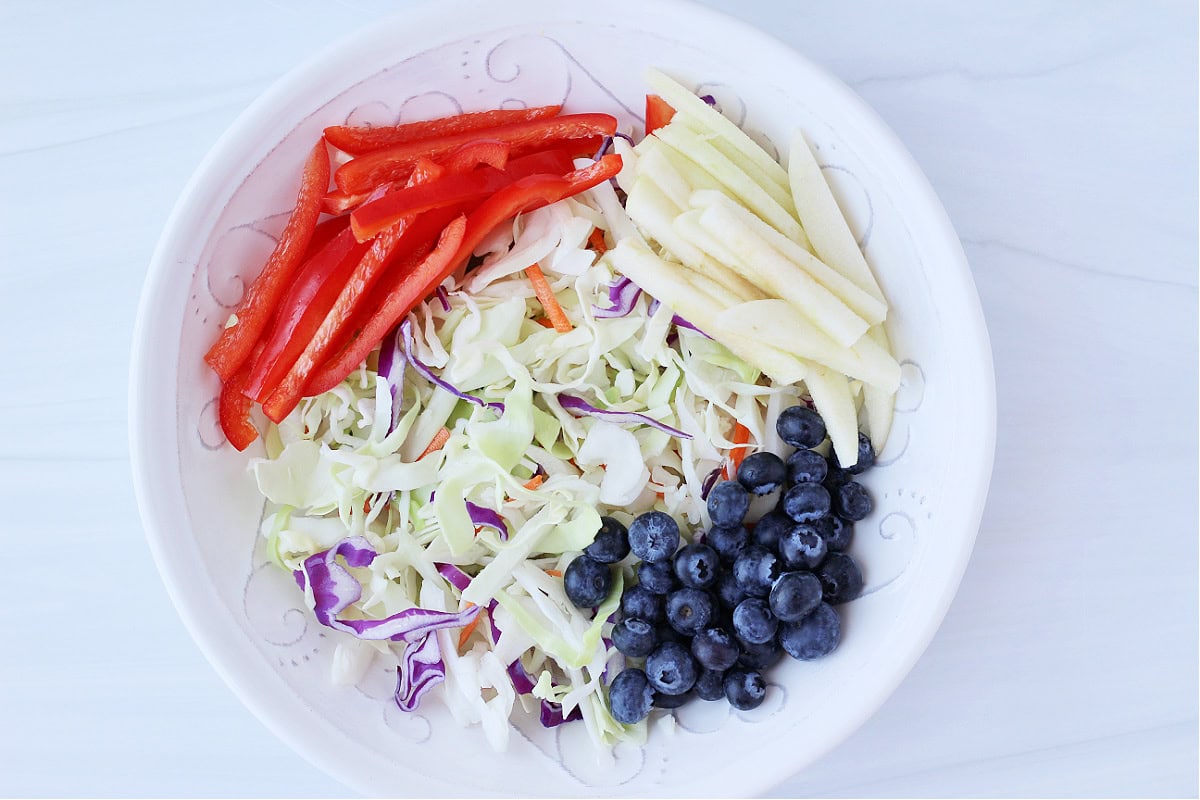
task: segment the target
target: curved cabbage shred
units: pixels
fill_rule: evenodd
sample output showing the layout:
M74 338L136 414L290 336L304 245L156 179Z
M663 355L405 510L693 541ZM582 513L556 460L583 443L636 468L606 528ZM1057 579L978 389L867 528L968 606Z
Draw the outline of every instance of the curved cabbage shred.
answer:
M797 387L775 386L717 342L672 323L673 312L643 294L624 317L596 318L592 307L608 308L608 285L620 277L605 258L588 249L588 237L597 226L612 243L638 234L607 182L584 194L523 215L481 245L482 262L466 276L465 285L444 284L449 310L435 299L412 311L415 355L461 391L505 406L502 414L458 399L406 369L397 388L373 370L374 356L331 391L308 399L265 436L267 455L252 462L253 475L270 505L261 529L268 558L288 572L348 537L363 537L379 554L367 567L348 569L362 584L362 595L342 615L381 619L413 607L453 611L479 604L490 617L461 642L457 628L436 631L447 679L434 690L461 724L480 724L489 743L499 750L507 746L510 714L518 707L536 709L516 693L507 669L515 661L537 681L533 696L561 704L564 717L577 709L600 754L619 741L643 741L646 725L624 726L610 715L604 690L623 658L608 641L628 565L619 568L613 592L595 613L573 607L556 576L593 537L605 513L628 523L635 514L658 507L676 517L685 532L709 525L702 489L705 477L725 464L734 417L750 428L752 441L778 450L778 439L763 423L800 396ZM360 642L339 631L333 676L342 684L356 681L375 652L400 662L401 642ZM642 413L691 435L683 440L646 425L621 424L568 412L556 400L561 392L576 395L605 410ZM575 329L563 334L537 323L543 312L523 269L538 262ZM505 542L491 526L476 530L465 507L466 501L497 511L511 534ZM466 589L455 588L438 570L439 563L455 565L471 577ZM420 457L443 426L450 434L442 448Z

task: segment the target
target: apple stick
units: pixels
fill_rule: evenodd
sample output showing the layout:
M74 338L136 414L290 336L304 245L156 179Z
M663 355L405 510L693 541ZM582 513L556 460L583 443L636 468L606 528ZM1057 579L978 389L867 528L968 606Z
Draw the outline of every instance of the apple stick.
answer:
M791 215L795 217L795 209L789 183L776 181L782 174L780 170L774 170L769 173L754 160L749 158L736 147L718 135L711 135L715 132L700 121L685 114L677 114L669 125L681 125L704 137L718 151L759 185Z
M626 210L630 218L668 253L684 264L700 272L708 274L724 286L731 295L742 300L764 299L767 295L733 269L716 261L674 227L673 221L682 212L652 178L650 174L643 174L637 180L627 199Z
M844 302L857 314L871 324L881 323L886 317L888 308L886 303L860 288L840 273L829 266L720 192L708 191L695 191L688 201L693 208L725 207L784 257L806 272ZM702 250L707 248L698 242Z
M728 249L738 254L738 262L731 265L752 282L775 296L788 301L839 344L847 347L858 341L870 326L834 294L786 259L740 220L734 213L721 205L704 209L700 219L702 225Z
M725 329L734 330L746 337L760 341L812 362L823 365L871 385L876 385L887 391L892 391L898 387L900 376L899 366L891 356L871 339L866 338L851 348L841 346L817 328L784 300L770 299L738 304L721 311L717 322Z
M699 288L690 281L686 269L659 257L643 243L633 239L625 239L606 254L615 269L628 277L649 294L727 347L735 355L758 369L780 384L789 385L798 382L808 373L809 364L777 348L747 338L739 332L726 332L716 319L726 306L721 298Z
M797 213L809 236L814 253L826 264L881 301L886 300L875 278L802 133L798 131L793 140L789 157L789 174L792 192Z
M787 174L777 161L735 124L702 100L693 92L658 70L650 69L645 73L645 78L650 87L679 113L691 117L730 143L756 164L776 181L782 183L787 181Z
M877 453L881 451L886 443L894 417L895 391L889 391L880 387L867 384L863 388L864 405L868 432L874 448ZM882 325L875 325L868 332L867 336L890 354L891 350L888 336Z
M851 465L857 462L858 444L858 429L856 409L847 378L823 366L815 365L804 380L813 402L824 421L837 459L842 465Z
M656 137L705 170L724 185L734 195L756 213L786 236L798 242L807 241L804 231L795 216L773 199L764 189L701 136L688 128L669 124L654 132Z

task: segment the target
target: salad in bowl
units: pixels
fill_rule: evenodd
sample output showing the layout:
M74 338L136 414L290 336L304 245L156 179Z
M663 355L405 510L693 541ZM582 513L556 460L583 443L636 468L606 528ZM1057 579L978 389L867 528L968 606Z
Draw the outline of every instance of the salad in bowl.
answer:
M975 353L941 347L952 330L973 341L960 250L916 173L860 106L789 51L761 50L801 76L814 109L778 105L790 93L722 61L730 82L683 33L655 57L586 70L602 42L650 54L657 29L625 26L616 40L530 4L503 25L396 61L393 39L432 32L443 15L431 8L337 48L266 97L203 166L164 235L140 317L133 394L135 471L151 544L177 606L208 656L261 719L315 762L364 791L511 792L745 793L785 777L841 740L881 702L933 635L966 560L983 486L970 486L987 436L967 413L987 382L971 380ZM461 87L451 90L444 69L462 64ZM822 114L842 115L833 134Z

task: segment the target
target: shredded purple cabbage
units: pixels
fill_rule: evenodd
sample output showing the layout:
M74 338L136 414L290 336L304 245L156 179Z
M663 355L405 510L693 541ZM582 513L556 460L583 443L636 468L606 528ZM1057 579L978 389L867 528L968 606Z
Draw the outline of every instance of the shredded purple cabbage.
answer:
M563 408L578 415L585 414L601 417L616 422L627 422L648 425L671 435L684 439L693 439L691 435L653 419L647 415L635 412L609 411L597 408L581 398L573 395L563 393L556 397Z
M636 144L630 136L617 132L611 135L606 135L602 141L600 146L592 160L598 160L606 154L611 147L615 138L619 137L627 141L632 146Z
M594 316L598 318L617 318L626 316L631 313L643 290L626 277L622 277L610 285L608 289L610 308L600 308L593 305Z
M439 629L466 626L478 615L479 607L472 607L459 612L445 612L416 607L407 609L383 619L373 620L340 620L336 615L361 598L362 586L346 568L337 563L336 558L340 555L349 567L366 567L372 563L377 554L364 537L354 537L345 539L330 549L309 557L303 562L302 569L312 590L314 615L321 624L349 633L361 639L402 641L411 643L428 633Z
M673 314L672 322L675 326L686 328L692 330L709 339L713 338L688 321L677 314ZM652 316L661 304L657 299L653 299L648 309L648 315Z
M498 644L502 633L495 621L495 610L498 605L498 601L494 599L489 602L487 609L487 617L493 645Z
M514 690L519 694L529 694L534 690L535 683L524 668L519 659L508 665L506 670L513 684Z
M435 567L439 574L446 579L449 583L460 591L465 591L471 581L471 577L457 566L443 563L436 563Z
M470 402L484 408L489 408L499 414L504 413L504 404L499 402L488 402L480 398L462 392L448 382L435 375L430 368L416 357L412 329L411 320L407 319L401 324L400 329L404 344L404 353L409 363L425 378L432 383L462 400Z
M556 727L567 722L582 719L582 714L580 709L577 705L568 716L563 717L561 704L546 700L542 700L540 704L540 721L543 727L548 728Z
M436 634L430 632L406 646L401 663L397 668L397 685L394 695L396 703L401 710L408 712L416 710L422 697L432 688L446 679L446 672Z
M715 107L717 106L717 102L714 96L710 94L700 96L700 99L710 106Z
M710 492L720 476L722 467L717 467L710 472L705 478L702 483L701 490L701 499L706 500Z
M391 398L391 418L388 433L392 433L398 424L401 417L402 408L404 376L406 371L407 361L399 347L399 328L395 327L384 338L381 344L378 362L378 375L388 381Z
M491 527L497 530L500 541L508 541L508 531L503 519L496 511L478 505L466 500L466 506L470 519L476 526Z
M444 311L449 312L451 309L447 291L443 286L439 285L435 291L435 293L442 306Z

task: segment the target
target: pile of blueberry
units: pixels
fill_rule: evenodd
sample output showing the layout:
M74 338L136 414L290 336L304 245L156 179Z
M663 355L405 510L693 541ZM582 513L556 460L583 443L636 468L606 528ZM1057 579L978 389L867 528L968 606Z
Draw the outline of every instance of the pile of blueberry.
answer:
M652 706L675 709L694 695L705 700L727 699L738 710L754 709L764 700L766 684L761 674L786 654L806 661L831 653L840 642L841 622L834 606L856 598L863 587L861 571L846 551L851 541L854 524L872 510L872 499L854 477L874 463L875 455L868 438L860 434L857 462L847 468L813 450L827 438L824 422L814 410L795 405L781 413L776 426L782 440L797 449L786 461L764 451L746 456L735 478L715 484L706 501L713 528L682 547L679 527L671 515L655 510L636 517L628 528L607 516L593 543L567 567L563 577L567 595L577 607L592 608L600 604L612 588L611 566L633 553L640 561L636 568L638 582L623 591L620 617L611 634L615 647L629 659L644 660L644 667L627 666L608 687L613 718L631 724L648 716ZM744 522L752 496L780 493L776 507L750 528Z

